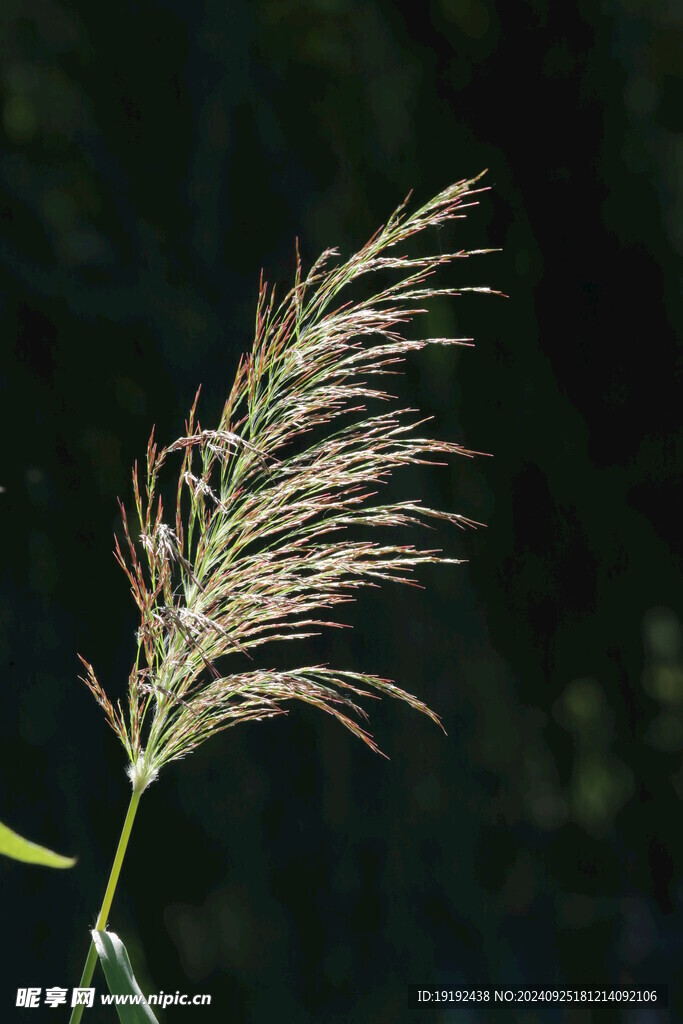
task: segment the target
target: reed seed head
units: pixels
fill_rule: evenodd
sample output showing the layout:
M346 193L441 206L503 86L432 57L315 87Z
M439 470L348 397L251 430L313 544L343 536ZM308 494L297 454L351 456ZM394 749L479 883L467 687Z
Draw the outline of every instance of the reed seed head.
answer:
M367 539L367 528L402 529L437 519L459 526L474 525L462 515L423 506L418 500L381 502L377 494L396 469L413 464L442 463L448 456L473 454L455 442L429 437L414 409L396 408L382 384L410 352L432 345L467 345L471 339L406 338L403 332L433 298L489 288L460 289L435 284L434 273L452 261L475 253L462 251L415 258L398 248L416 234L463 216L481 190L476 179L456 183L410 214L404 202L360 250L342 263L334 249L326 250L305 276L298 254L294 286L279 304L262 278L258 297L253 347L240 363L217 428L203 430L197 418L198 391L182 436L166 448L149 438L145 468L133 471L134 526L122 502L123 539L115 539L115 554L129 581L140 615L136 658L129 677L127 709L112 704L87 661L85 679L126 750L133 789L144 790L165 763L184 756L206 738L241 721L279 715L295 699L329 712L376 751L359 698L384 694L401 699L439 723L438 716L409 692L378 676L317 665L288 670L264 667L259 649L277 641L305 638L332 624L327 617L361 588L387 581L414 583L414 570L423 563L458 563L435 550ZM177 478L175 506L169 515L159 495L160 476L175 459ZM351 286L380 272L382 284L369 298L354 298ZM388 404L383 412L371 412L377 401ZM388 271L398 275L394 283L384 283Z

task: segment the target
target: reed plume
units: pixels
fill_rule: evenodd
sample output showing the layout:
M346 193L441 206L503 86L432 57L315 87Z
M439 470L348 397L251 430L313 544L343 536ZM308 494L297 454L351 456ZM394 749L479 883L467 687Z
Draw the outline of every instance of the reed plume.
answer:
M305 275L297 250L295 285L280 303L261 277L253 346L240 364L217 427L204 430L197 416L198 391L182 436L164 448L151 436L144 466L133 469L134 523L120 501L124 535L114 549L140 613L136 658L129 677L127 710L110 701L87 661L85 679L126 750L134 792L142 792L164 764L186 754L212 734L243 721L277 715L294 699L329 712L375 750L358 698L386 693L439 721L437 715L409 692L375 675L313 664L290 670L263 667L261 648L276 641L305 638L330 623L327 616L360 588L390 580L408 584L420 564L458 561L410 544L357 539L356 528L405 528L439 518L460 527L470 522L464 516L423 506L419 500L379 502L378 489L399 467L473 454L456 443L429 437L416 410L395 407L382 382L409 353L433 345L466 345L470 339L405 338L405 329L431 298L491 289L446 287L434 282L435 271L472 251L411 258L399 248L416 234L464 216L479 191L476 179L459 181L410 214L405 201L362 248L343 263L335 249L327 249ZM162 474L176 460L175 508L168 513L160 495ZM349 288L371 275L384 283L388 273L398 275L368 298L349 297ZM365 403L387 402L387 411L369 413Z

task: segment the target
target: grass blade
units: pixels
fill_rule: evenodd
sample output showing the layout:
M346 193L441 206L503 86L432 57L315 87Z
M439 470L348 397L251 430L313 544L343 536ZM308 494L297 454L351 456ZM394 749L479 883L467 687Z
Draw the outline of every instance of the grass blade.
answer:
M116 1004L117 1013L121 1024L158 1024L158 1020L148 1005L143 1001L144 997L135 978L125 946L114 932L92 930L92 936L112 996L128 996L141 1000L136 1006L130 1002Z
M58 854L51 850L29 841L0 822L0 853L13 859L28 863L57 868L69 868L75 865L77 859Z

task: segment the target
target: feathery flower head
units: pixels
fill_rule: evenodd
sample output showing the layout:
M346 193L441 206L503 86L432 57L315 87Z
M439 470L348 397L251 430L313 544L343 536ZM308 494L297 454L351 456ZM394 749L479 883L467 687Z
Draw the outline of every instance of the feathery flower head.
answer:
M477 179L455 183L411 214L403 203L361 249L344 262L334 262L337 250L326 250L305 276L298 253L294 287L278 305L273 291L261 280L252 350L242 358L216 430L203 429L197 419L198 391L182 437L164 449L150 436L144 473L134 466L133 487L137 524L133 532L122 502L124 544L115 539L115 554L128 578L141 619L137 635L137 654L129 679L127 712L111 703L87 661L85 679L126 750L133 789L142 792L165 763L183 756L209 736L239 722L279 715L290 700L302 700L331 714L374 749L378 749L361 722L367 718L357 698L385 694L401 699L439 723L438 716L412 694L377 676L316 665L284 670L261 667L255 649L280 640L302 639L334 623L319 616L352 598L357 589L388 580L410 584L417 565L438 562L458 563L435 550L347 538L347 527L402 528L437 518L460 526L471 524L464 516L423 506L419 501L377 502L377 489L402 465L442 462L444 456L473 454L455 443L424 436L414 410L391 407L382 413L368 414L366 401L391 399L380 383L409 353L431 345L467 345L471 339L405 338L403 331L430 298L491 289L441 287L430 279L441 266L474 253L463 251L418 258L398 254L395 248L417 233L463 216L478 192ZM349 286L377 271L397 271L398 279L366 299L347 298ZM158 491L161 472L173 458L178 464L175 508L169 520ZM238 655L242 669L228 672L229 656Z

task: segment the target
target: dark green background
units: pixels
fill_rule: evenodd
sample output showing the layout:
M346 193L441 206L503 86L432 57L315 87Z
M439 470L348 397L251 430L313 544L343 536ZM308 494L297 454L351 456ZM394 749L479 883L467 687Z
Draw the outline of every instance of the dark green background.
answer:
M212 1010L166 1012L166 1021L324 1022L489 1021L491 1012L407 1010L407 982L441 986L624 987L674 983L682 958L680 877L683 707L678 578L672 547L680 529L676 468L680 403L674 349L681 244L679 22L665 3L448 0L408 4L298 0L88 3L5 0L1 9L0 322L2 439L0 512L1 820L80 860L67 874L2 862L2 1020L64 1019L60 1011L14 1009L16 987L76 984L128 798L122 753L78 677L77 650L89 659L113 696L124 693L136 622L127 586L111 555L117 495L129 497L129 468L143 451L153 421L165 442L178 436L197 384L204 383L203 422L215 418L251 334L259 269L285 285L292 277L295 236L308 263L330 244L347 254L364 241L412 186L420 200L486 166L491 188L467 222L441 231L436 246L502 246L503 253L451 268L447 281L490 284L510 299L463 298L434 310L431 333L473 334L478 347L459 353L427 352L409 363L400 394L435 416L434 431L496 456L406 477L405 491L488 523L486 530L438 537L466 566L423 572L424 591L385 590L363 599L346 617L357 629L323 639L301 655L391 676L442 713L449 737L407 707L385 702L373 709L374 734L391 761L378 758L326 717L295 708L287 719L236 728L168 770L146 795L110 921L126 942L144 990L211 992ZM504 1019L527 1021L591 1020L591 1014L539 1007ZM593 1014L640 1024L666 1018L637 1008Z

